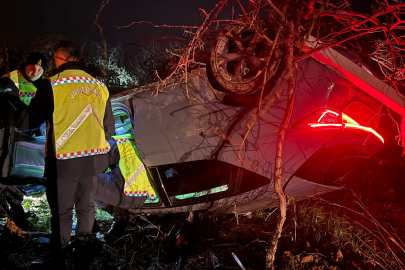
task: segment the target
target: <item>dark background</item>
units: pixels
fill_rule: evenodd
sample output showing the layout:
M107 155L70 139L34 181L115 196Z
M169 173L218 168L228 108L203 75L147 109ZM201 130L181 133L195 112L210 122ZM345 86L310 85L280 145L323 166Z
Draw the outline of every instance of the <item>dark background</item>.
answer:
M72 0L68 1L48 0L16 0L12 1L2 0L0 4L0 39L6 37L12 38L15 42L25 44L45 36L54 35L63 35L75 41L80 45L84 42L101 40L98 28L92 26L101 4L103 0ZM104 29L104 33L108 44L114 46L120 44L132 43L143 44L154 38L166 36L183 36L183 30L171 28L155 28L148 24L139 24L123 29L117 29L116 26L127 25L134 21L141 21L146 20L158 24L181 25L201 25L202 17L199 8L203 8L208 13L220 0L110 0L99 15L99 23ZM376 2L372 0L351 0L354 10L361 12L371 12L371 5ZM219 18L230 17L230 7L221 12ZM228 0L228 6L232 5L233 0ZM248 2L243 0L242 2L246 7Z
M34 0L11 1L2 0L0 4L0 38L9 37L18 43L25 44L45 36L54 35L63 35L73 40L80 45L87 41L102 41L98 28L92 26L101 4L102 0L78 0L64 1L44 0L32 1ZM114 46L120 44L133 43L142 44L154 38L166 36L183 36L183 30L171 28L155 28L148 24L139 24L123 29L117 29L116 26L127 25L134 21L150 21L156 24L187 25L200 25L202 21L200 7L209 12L219 0L110 0L99 15L99 23L104 29L104 33L108 44Z

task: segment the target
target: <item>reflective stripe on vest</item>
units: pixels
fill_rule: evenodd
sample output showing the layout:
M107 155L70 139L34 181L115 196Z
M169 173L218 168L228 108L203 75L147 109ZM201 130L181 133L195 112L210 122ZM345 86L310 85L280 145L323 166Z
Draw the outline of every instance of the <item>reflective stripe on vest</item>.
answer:
M56 158L62 160L96 155L105 154L109 151L110 147L109 143L105 139L105 133L102 120L104 118L106 103L110 94L104 84L93 78L88 74L80 70L66 70L50 78L54 96L55 107L53 117L55 140L55 146Z
M15 70L3 76L4 77L8 77L13 81L15 85L19 90L19 97L22 102L23 102L28 106L35 95L37 91L37 90L33 83L32 82L28 82L24 77L19 71L20 70Z
M103 83L91 77L75 76L71 76L73 77L69 77L57 79L52 81L52 86L57 85L65 84L70 83L86 83L99 85L105 88L107 88Z
M142 196L146 196L150 199L155 199L155 192L151 185L144 165L139 157L136 147L135 141L133 135L122 135L120 136L113 136L117 144L120 155L119 167L125 181L124 191L125 195L130 196L134 196L138 197Z

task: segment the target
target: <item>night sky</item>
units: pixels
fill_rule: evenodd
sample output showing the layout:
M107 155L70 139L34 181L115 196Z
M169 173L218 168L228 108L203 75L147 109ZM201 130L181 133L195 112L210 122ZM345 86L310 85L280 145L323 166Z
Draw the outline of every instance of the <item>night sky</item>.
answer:
M88 41L101 41L98 29L92 26L102 0L72 0L68 1L52 0L16 0L12 1L0 0L0 40L6 36L21 44L26 44L44 36L53 35L63 35L75 41L80 45L89 37ZM182 36L183 31L179 29L167 28L154 28L148 24L134 25L129 28L118 30L116 26L127 25L134 21L140 21L147 20L157 24L201 25L200 7L209 12L220 0L110 0L101 13L99 19L99 23L103 27L108 44L113 45L131 43L141 44L156 38L167 36ZM374 0L358 0L352 1L355 10L367 12ZM230 17L230 7L219 17ZM240 1L245 5L249 1ZM230 0L229 5L234 1Z
M88 34L90 33L88 41L102 41L97 27L91 27L101 4L102 0L72 0L68 1L40 0L34 1L30 0L12 1L0 0L0 6L1 13L0 20L0 38L6 36L21 44L29 43L40 37L51 35L62 35L74 40L80 45L85 41ZM179 29L165 28L154 28L148 24L136 25L120 30L115 27L129 24L134 21L140 21L147 20L157 24L200 25L201 19L199 7L204 8L207 12L214 7L218 0L110 0L101 13L99 19L99 23L104 29L105 36L109 45L125 44L130 42L140 44L155 38L166 36L181 36L183 31Z

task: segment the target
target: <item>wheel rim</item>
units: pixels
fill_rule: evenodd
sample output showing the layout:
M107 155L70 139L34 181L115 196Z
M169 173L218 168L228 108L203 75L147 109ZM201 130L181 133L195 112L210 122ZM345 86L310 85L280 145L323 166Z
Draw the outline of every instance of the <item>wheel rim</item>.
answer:
M257 30L247 29L245 25L229 25L219 35L211 57L211 64L214 76L221 86L230 91L241 94L253 91L259 79L264 73L269 57L272 44L272 40L259 34ZM280 63L280 50L277 45L267 68L269 72L267 78L271 77L277 69Z

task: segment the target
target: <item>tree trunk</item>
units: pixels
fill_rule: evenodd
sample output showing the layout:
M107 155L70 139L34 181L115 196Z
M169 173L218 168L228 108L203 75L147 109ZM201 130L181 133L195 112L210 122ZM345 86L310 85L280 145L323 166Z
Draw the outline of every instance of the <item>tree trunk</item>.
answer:
M275 254L277 249L278 240L281 236L283 225L286 219L286 198L282 189L282 158L284 141L285 135L289 125L294 102L294 96L296 87L293 75L293 54L294 46L293 48L294 37L293 33L294 29L294 24L291 20L288 27L288 34L285 42L286 46L286 55L285 59L286 67L286 75L288 87L287 89L288 93L288 100L284 116L279 130L276 148L275 168L273 177L274 181L274 188L279 200L279 218L273 235L271 238L266 257L266 269L274 269Z

